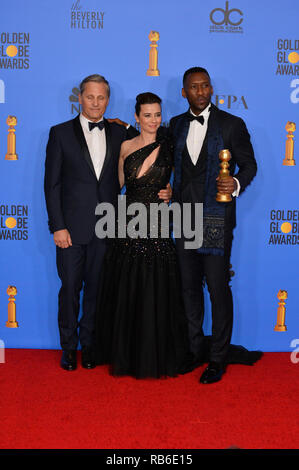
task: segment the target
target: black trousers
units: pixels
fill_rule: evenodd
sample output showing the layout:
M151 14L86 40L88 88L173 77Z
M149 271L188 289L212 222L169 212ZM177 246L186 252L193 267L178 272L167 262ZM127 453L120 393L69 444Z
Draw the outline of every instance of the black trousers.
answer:
M180 268L182 283L182 288L185 311L188 322L190 347L196 358L200 360L203 352L204 336L202 327L204 316L204 300L203 287L205 279L208 288L211 302L212 312L212 333L210 353L209 361L224 362L227 354L231 339L233 320L233 303L231 290L229 285L230 277L229 270L232 240L233 239L232 230L227 230L225 234L225 243L224 256L208 255L199 254L196 250L188 249L184 249L184 238L175 241Z
M63 350L76 350L80 340L81 347L93 347L95 327L95 312L102 264L106 248L106 242L95 236L89 244L82 245L74 244L71 247L64 249L57 247L56 258L58 274L62 284L59 293L59 302L58 321L60 337L60 343ZM80 321L78 321L80 308L80 293L83 287L83 312Z

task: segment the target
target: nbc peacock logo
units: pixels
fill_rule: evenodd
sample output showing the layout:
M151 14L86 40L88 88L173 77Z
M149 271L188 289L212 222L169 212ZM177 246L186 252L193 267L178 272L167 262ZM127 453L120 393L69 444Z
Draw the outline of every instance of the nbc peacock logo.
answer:
M69 97L69 101L71 104L71 113L74 114L79 114L81 111L81 106L79 102L79 95L80 91L78 87L74 87L70 96Z

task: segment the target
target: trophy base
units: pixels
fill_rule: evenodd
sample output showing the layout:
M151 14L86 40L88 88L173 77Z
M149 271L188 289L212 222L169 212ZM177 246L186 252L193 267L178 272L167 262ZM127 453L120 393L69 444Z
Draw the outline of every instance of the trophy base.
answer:
M16 154L6 154L5 156L5 160L8 160L13 161L18 160L18 155Z
M216 197L216 201L219 202L228 202L232 201L232 199L231 195L227 194L225 194L217 193Z
M18 328L19 326L17 321L7 321L6 323L6 327L11 328Z
M154 70L156 69L152 70L150 69L148 70L147 71L147 76L160 76L160 74L159 70Z
M283 161L283 165L286 166L295 166L296 164L294 159L290 160L292 159L284 159Z
M287 331L287 327L284 325L277 325L274 327L274 331L282 332Z

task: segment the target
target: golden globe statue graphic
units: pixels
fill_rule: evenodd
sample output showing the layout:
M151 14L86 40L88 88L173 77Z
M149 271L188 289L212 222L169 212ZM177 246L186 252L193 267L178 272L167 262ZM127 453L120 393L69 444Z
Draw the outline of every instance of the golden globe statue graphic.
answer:
M287 132L287 136L285 152L285 157L283 161L283 165L286 166L295 166L294 153L294 134L293 134L296 129L296 124L293 122L288 121L285 127L285 128Z
M7 144L7 153L5 156L5 160L18 160L18 156L16 153L16 141L15 130L14 128L17 124L17 118L14 116L8 116L6 122L9 127L8 131Z
M285 306L286 302L285 301L288 297L287 291L283 290L279 290L277 297L279 301L278 304L279 305L277 311L277 323L275 327L274 326L274 331L276 331L283 332L287 330L287 328L285 324L285 318L286 310Z
M17 321L16 320L16 312L15 297L17 294L17 288L14 286L8 286L7 291L7 295L9 296L8 303L8 320L6 323L6 327L12 328L16 328L19 326Z
M149 68L147 71L147 75L150 76L159 76L160 74L159 70L158 69L158 52L157 48L158 46L157 42L160 38L159 33L155 31L151 31L148 36L150 41L151 41L150 47L149 58Z

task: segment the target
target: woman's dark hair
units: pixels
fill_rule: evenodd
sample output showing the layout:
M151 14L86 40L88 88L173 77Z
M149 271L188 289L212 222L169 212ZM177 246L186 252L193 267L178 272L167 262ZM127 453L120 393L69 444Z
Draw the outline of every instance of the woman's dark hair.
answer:
M135 111L137 116L139 116L140 112L141 105L146 104L152 104L156 103L161 104L162 101L160 97L153 93L149 92L145 92L145 93L138 94L136 98Z

